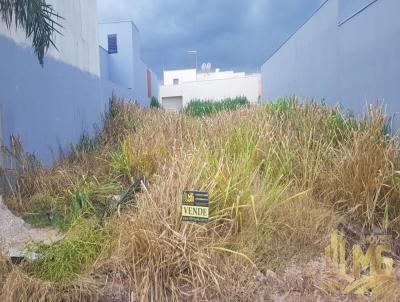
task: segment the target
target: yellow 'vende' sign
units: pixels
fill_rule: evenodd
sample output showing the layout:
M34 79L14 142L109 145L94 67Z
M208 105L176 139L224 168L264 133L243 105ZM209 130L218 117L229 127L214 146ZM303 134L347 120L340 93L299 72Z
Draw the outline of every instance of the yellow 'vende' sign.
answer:
M203 218L208 219L209 216L208 209L207 207L190 206L186 205L182 205L182 216L190 217Z
M208 194L207 192L193 191L183 191L182 214L182 221L204 222L202 223L208 222L209 214L209 205Z

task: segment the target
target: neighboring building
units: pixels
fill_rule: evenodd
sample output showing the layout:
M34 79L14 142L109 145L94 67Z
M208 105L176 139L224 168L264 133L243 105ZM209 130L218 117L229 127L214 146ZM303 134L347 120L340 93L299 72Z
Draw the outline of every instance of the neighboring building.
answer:
M141 61L140 36L139 31L135 24L131 21L118 21L120 22L99 23L99 34L101 65L101 71L102 77L129 89L133 90L137 100L141 103L147 103L152 96L158 97L158 81L156 75Z
M400 0L328 0L321 7L309 20L272 55L262 67L263 95L263 100L272 100L282 96L294 95L326 100L333 103L340 102L347 108L360 112L367 102L372 103L378 100L384 101L390 114L398 114L400 110L400 20L399 16L400 8Z
M189 101L197 99L218 101L227 98L233 98L241 96L245 96L250 102L259 102L261 95L261 81L260 74L254 74L236 73L232 71L221 71L217 69L213 72L205 72L199 73L194 69L185 69L181 70L176 70L164 71L164 83L160 87L160 97L162 106L169 111L180 111Z
M157 95L157 79L151 74L149 82L147 68L141 63L139 68L135 68L135 81L125 81L124 66L115 66L113 55L99 48L98 28L96 0L47 0L63 18L60 22L63 26L61 35L55 35L55 43L58 49L51 48L46 56L43 69L39 64L37 58L33 52L30 41L26 41L24 32L12 26L10 30L6 28L4 22L0 21L0 141L7 146L11 135L19 136L26 151L33 153L47 164L57 159L59 149L67 150L70 143L76 143L84 132L92 134L94 124L101 125L101 114L106 110L109 99L113 92L120 97L139 101L142 106L148 105L150 95ZM131 55L139 62L139 42L135 42L135 53ZM125 45L119 43L119 52L134 51L124 49ZM3 165L9 166L8 159L3 158ZM148 82L153 83L149 90Z

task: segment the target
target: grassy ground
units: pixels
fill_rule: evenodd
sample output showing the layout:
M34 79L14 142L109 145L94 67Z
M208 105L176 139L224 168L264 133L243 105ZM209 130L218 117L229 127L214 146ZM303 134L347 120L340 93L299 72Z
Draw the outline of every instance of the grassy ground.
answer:
M238 97L234 98L228 98L217 101L211 100L198 100L200 99L191 100L186 106L183 111L187 114L194 116L200 117L205 116L209 116L218 112L223 111L230 111L235 110L239 108L249 107L250 104L246 97Z
M132 104L124 104L114 99L104 119L104 127L93 140L83 135L80 143L72 148L72 153L48 169L16 149L14 153L21 163L17 186L5 202L12 210L38 226L57 225L66 235L64 240L50 246L29 246L41 255L39 261L13 266L0 257L0 301L127 301L241 301L272 300L278 297L289 300L288 293L296 293L292 301L326 299L341 293L328 293L321 289L321 275L310 263L322 269L319 260L332 232L339 224L350 224L366 229L378 228L392 232L399 231L400 154L397 138L389 135L384 115L376 109L369 110L360 121L336 107L293 99L285 99L262 106L241 108L198 117L183 113L175 114L156 109L141 109ZM210 193L212 219L205 226L180 221L180 206L184 189L206 190ZM149 179L150 186L135 194L126 194L132 184L144 176ZM390 298L394 298L398 291L397 281L392 277ZM124 203L119 204L122 195Z

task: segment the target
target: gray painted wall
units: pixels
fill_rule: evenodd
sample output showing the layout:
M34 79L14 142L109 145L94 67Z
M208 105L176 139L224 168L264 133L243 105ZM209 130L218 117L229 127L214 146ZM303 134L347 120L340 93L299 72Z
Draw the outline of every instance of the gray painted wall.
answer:
M117 95L130 99L134 99L130 91L119 87L115 84L105 80L101 80L98 76L49 57L45 58L44 68L40 67L35 56L30 48L26 48L7 38L0 35L0 64L1 68L0 75L0 103L2 115L2 136L4 144L8 146L10 134L19 135L26 151L36 154L38 158L49 164L57 158L59 145L66 150L71 142L77 143L84 130L93 134L93 125L101 123L101 114L105 111L110 96L114 90Z
M103 79L110 80L109 61L109 55L107 50L100 46L99 47L100 66L100 77Z
M159 81L157 75L151 70L150 69L152 80L151 84L152 84L151 88L151 92L152 96L156 97L160 102L159 97Z
M339 0L338 23L341 24L345 22L352 17L363 10L369 5L378 0L350 0L352 1L346 0Z
M109 98L113 92L124 99L139 100L132 90L123 88L110 81L110 59L107 52L99 47L97 15L96 10L96 0L49 0L59 14L65 18L61 21L63 26L62 35L56 34L54 38L58 49L50 48L46 56L44 68L39 65L38 61L31 48L31 41L27 41L22 30L16 29L13 25L10 30L5 27L4 23L0 21L0 138L2 143L8 146L10 135L15 135L20 137L26 151L33 153L46 164L53 162L58 156L59 147L67 151L70 143L76 143L84 132L91 134L95 124L100 125L102 115L106 109ZM0 156L0 164L8 165L7 159ZM147 101L140 105L149 105Z
M389 114L398 116L400 109L400 19L398 15L400 8L400 0L359 0L355 1L341 0L328 0L311 18L308 22L297 31L262 67L263 93L263 100L272 100L282 96L294 95L319 99L325 98L329 102L336 103L340 101L345 107L360 113L367 103L374 103L378 100L385 102ZM397 117L395 127L400 125Z
M57 46L58 50L51 46L48 51L47 56L71 65L96 75L100 74L99 66L98 41L98 31L96 7L96 0L46 0L47 3L52 5L57 13L65 19L58 20L63 25L62 35L56 34L53 37L54 41ZM31 41L27 40L24 31L12 25L10 29L6 28L4 22L0 22L0 35L5 36L22 46L27 47L31 47Z

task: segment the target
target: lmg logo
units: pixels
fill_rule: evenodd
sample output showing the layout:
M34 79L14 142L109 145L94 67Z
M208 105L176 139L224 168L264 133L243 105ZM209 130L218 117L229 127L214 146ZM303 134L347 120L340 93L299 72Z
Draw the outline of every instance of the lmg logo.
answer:
M337 279L342 281L339 289L344 293L365 294L372 291L374 287L382 276L391 276L393 269L394 261L391 255L393 255L391 245L392 237L388 235L375 235L365 236L359 244L350 245L338 230L331 234L330 243L325 250L326 268L328 272Z

